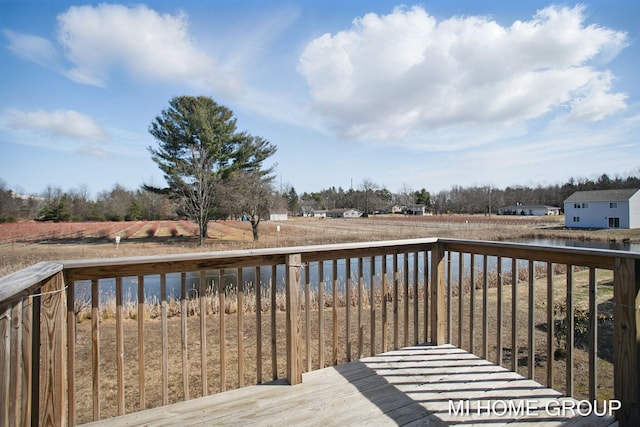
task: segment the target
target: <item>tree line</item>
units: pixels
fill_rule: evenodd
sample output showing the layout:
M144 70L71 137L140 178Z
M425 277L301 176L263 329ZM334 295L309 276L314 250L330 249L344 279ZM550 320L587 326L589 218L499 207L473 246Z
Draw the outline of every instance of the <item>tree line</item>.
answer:
M315 192L305 192L299 195L293 186L288 185L278 190L269 188L270 207L288 211L290 215L305 215L320 210L355 208L370 214L387 211L390 206L426 205L433 214L480 214L497 213L498 208L519 203L528 204L541 204L562 207L563 201L576 191L584 191L610 189L640 188L640 170L639 173L611 178L604 173L595 179L581 178L571 178L563 184L528 186L509 186L502 188L483 186L455 186L431 195L425 188L415 191L408 187L396 192L392 192L367 180L357 188L347 189L332 187ZM140 188L135 190L129 190L116 183L113 189L101 192L93 199L85 186L67 190L56 187L47 187L40 195L27 197L14 193L0 178L0 223L24 220L73 221L118 221L176 219L187 217L169 197ZM227 212L220 212L221 216L234 216Z
M11 222L29 220L34 220L62 222L101 221L121 221L144 220L172 219L178 216L174 206L168 198L142 189L134 190L129 190L119 184L115 184L113 189L100 192L94 199L86 186L65 190L59 187L48 186L41 194L29 196L18 194L8 188L5 182L0 179L0 222Z
M546 205L563 208L563 202L576 191L584 191L635 188L640 188L640 169L634 173L623 176L610 177L604 173L595 179L583 178L571 178L566 182L561 184L529 186L508 186L504 189L491 186L472 186L466 187L455 185L450 188L432 194L424 188L415 190L406 185L399 192L392 193L383 186L378 185L367 179L357 188L346 189L331 187L317 192L305 193L298 197L293 187L284 190L283 195L291 212L309 213L315 210L355 208L365 213L388 212L392 206L403 207L415 205L424 205L427 211L435 215L452 214L496 214L500 207L519 204Z

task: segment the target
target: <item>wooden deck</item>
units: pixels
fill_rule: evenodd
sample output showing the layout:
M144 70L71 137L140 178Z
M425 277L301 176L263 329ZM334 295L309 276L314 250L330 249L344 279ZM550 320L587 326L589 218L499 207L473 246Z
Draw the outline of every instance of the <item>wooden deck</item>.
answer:
M613 416L581 416L568 409L576 401L564 397L559 393L451 345L420 345L386 353L352 362L303 374L303 383L295 386L286 385L282 381L252 386L89 424L93 426L179 425L416 425L551 426L608 426L614 424Z

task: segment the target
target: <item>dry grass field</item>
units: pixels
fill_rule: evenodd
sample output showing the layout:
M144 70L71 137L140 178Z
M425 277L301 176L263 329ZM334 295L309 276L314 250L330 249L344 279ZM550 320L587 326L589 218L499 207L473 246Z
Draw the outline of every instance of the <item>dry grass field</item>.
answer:
M253 242L249 224L235 221L211 222L206 246L200 248L189 224L165 221L126 228L103 228L94 235L75 230L72 235L50 231L46 234L0 239L0 275L5 275L40 261L88 258L103 258L264 247L289 246L426 237L449 237L484 240L510 240L540 238L566 238L608 241L639 241L639 230L564 230L561 217L530 218L469 216L417 217L381 217L364 219L329 219L301 218L280 222L263 222L260 226L260 241ZM238 386L238 347L232 339L226 343L226 366L220 367L220 308L211 295L207 307L210 334L207 338L209 393ZM224 309L226 337L237 336L238 310L243 312L244 384L257 383L257 317L254 292L246 295L242 307L238 307L234 295L228 295ZM100 332L102 419L116 414L116 388L115 303L107 302L101 306ZM92 420L91 330L90 311L86 310L78 315L76 346L76 387L78 422ZM147 304L145 315L145 379L146 407L161 405L160 346L161 329L157 306ZM495 344L497 291L493 280L486 296L477 287L474 293L476 318L481 319L484 297L488 302L489 342L487 359L493 362L501 351L503 365L509 367L512 356L510 346L511 326L511 285L507 282L504 289L503 348L498 350ZM270 301L267 290L263 290L262 321L262 381L284 376L284 312L277 309L275 315L277 368L272 369ZM126 412L138 410L138 379L137 310L130 306L124 314ZM179 300L169 303L169 401L174 402L184 399L180 342L181 321ZM545 384L549 363L546 359L546 278L536 272L535 321L535 380ZM198 307L188 308L189 398L201 396L199 324ZM598 394L599 399L611 398L612 365L610 350L612 323L605 320L599 327ZM350 306L352 319L355 314L355 303L341 298L336 305L339 363L371 352L371 342L364 338L362 350L353 344L347 356L346 306ZM310 295L308 330L304 325L302 335L312 337L309 354L305 354L304 367L319 368L319 319L318 294ZM477 320L474 349L470 348L469 313L465 314L462 328L457 325L457 307L454 303L452 309L453 326L451 343L481 354L482 331ZM324 367L332 363L333 302L327 293L323 310ZM588 354L585 348L577 348L574 356L576 397L588 397L586 368L588 364ZM608 303L612 295L610 272L599 272L598 312L606 315L612 310ZM576 308L586 309L588 289L587 271L576 271ZM527 328L521 327L518 336L518 372L527 375ZM526 322L529 296L527 286L519 286L517 296L519 304L517 317L523 326ZM561 356L554 360L554 379L556 388L563 391L566 377L565 361ZM556 300L561 303L565 294L565 273L557 270L554 277ZM360 327L352 320L349 335L351 343L360 334L367 338L370 332L368 320ZM470 307L471 283L462 286L462 300L466 311ZM425 311L421 296L409 294L411 304L418 301L419 316ZM0 236L10 235L9 229L16 224L0 224ZM371 305L366 298L362 318L369 320ZM400 345L406 340L401 326L397 338ZM390 322L387 332L391 344L395 338ZM379 323L381 295L375 305ZM276 299L277 308L283 305L280 294ZM459 290L454 291L454 302L459 302ZM114 240L115 234L123 237L117 246ZM519 281L527 282L526 271ZM407 339L414 336L410 326ZM378 342L374 351L383 351Z
M204 251L284 246L299 246L320 244L386 240L427 237L449 237L480 240L510 240L540 238L551 238L605 241L640 241L640 229L630 230L564 230L562 217L551 217L467 216L449 215L425 217L384 216L356 219L338 219L296 218L281 222L265 221L260 224L260 238L258 242L253 241L249 223L236 221L218 221L210 223L207 242L203 247L197 246L194 225L183 221L153 221L140 223L76 223L71 230L65 230L70 224L43 223L42 228L32 232L33 223L0 223L0 277L41 261L90 258L105 258ZM115 242L115 235L122 236L118 246Z

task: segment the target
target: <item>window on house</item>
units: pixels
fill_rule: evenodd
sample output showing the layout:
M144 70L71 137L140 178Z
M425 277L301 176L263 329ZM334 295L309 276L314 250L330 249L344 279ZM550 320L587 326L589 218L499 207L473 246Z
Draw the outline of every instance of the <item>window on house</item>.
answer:
M578 209L580 208L580 204L578 203L574 203L574 208Z
M582 208L588 208L588 203L582 203Z
M580 222L580 217L573 217L573 222Z
M610 208L617 208L617 202L610 202Z
M614 217L610 217L608 220L609 224L609 228L619 228L620 226L620 218Z

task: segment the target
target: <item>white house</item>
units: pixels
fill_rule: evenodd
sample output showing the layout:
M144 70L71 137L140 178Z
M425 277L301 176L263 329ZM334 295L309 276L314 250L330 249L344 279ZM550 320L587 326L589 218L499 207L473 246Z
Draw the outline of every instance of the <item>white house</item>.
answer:
M640 189L623 189L619 190L577 191L564 201L565 226L572 228L640 228Z
M288 218L288 212L286 211L270 211L269 214L269 220L280 221L289 219Z
M560 209L561 208L547 205L533 205L517 204L515 205L510 205L499 208L498 215L512 215L535 216L560 215Z
M411 205L406 207L405 212L408 215L418 215L423 216L428 215L428 211L426 206L421 204L416 204L418 205Z
M343 213L343 217L346 218L358 218L362 216L363 214L363 212L356 209L348 209Z
M362 216L364 212L354 209L334 209L327 211L327 217L334 218L357 218Z

